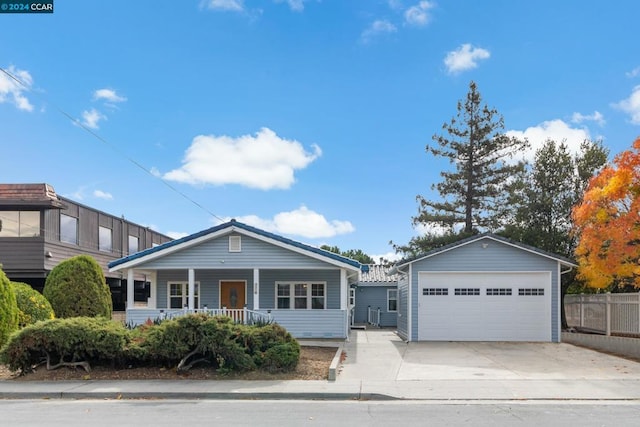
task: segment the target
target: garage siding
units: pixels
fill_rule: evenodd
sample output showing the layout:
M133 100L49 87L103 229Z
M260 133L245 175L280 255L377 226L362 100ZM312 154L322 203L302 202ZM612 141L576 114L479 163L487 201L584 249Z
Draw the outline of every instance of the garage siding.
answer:
M418 281L419 271L440 271L444 272L469 271L505 272L522 271L546 271L551 272L551 340L559 343L559 333L556 326L559 322L558 300L559 292L558 264L556 260L498 241L491 239L481 239L436 254L430 257L414 261L412 265L411 272L411 341L418 341L419 315ZM398 321L400 330L400 317Z

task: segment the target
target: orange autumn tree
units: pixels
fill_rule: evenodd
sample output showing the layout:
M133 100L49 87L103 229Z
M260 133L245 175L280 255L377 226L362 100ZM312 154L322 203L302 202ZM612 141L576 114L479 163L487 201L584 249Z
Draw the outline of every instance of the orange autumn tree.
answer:
M573 209L574 226L579 238L579 243L575 252L580 267L578 277L586 281L589 286L602 289L611 285L640 287L640 137L633 144L632 149L623 152L616 156L613 163L592 179L583 197L582 202Z

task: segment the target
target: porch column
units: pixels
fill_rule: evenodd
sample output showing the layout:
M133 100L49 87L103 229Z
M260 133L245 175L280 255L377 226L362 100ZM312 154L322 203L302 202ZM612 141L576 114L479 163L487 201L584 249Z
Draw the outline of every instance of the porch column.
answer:
M195 298L194 294L195 290L195 270L193 269L189 269L188 272L188 310L192 310L196 307L194 307L195 303Z
M149 274L148 279L150 283L150 296L147 303L148 308L157 308L157 272L154 271Z
M127 272L127 309L132 309L134 306L134 292L135 288L134 277L134 270L132 269L128 269Z
M253 272L253 281L254 279L253 288L253 310L259 310L259 269L254 269Z
M348 293L347 276L347 272L345 269L341 269L340 272L340 310L347 310L348 297L349 297Z

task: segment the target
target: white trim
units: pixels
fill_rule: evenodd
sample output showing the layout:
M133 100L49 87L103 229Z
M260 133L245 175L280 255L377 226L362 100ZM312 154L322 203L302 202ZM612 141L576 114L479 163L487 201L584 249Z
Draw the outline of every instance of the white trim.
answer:
M555 328L557 335L557 342L562 342L562 335L561 331L562 325L562 314L561 310L562 294L562 282L561 265L559 262L557 265L557 301L555 309L557 314L557 319L556 325L551 326ZM551 286L553 287L553 280ZM552 313L552 320L553 318L553 311ZM552 338L553 340L553 333Z
M140 257L118 265L108 270L111 272L117 271L146 263L196 245L198 245L209 240L213 240L231 233L236 233L257 239L271 244L324 262L328 264L351 270L352 272L359 273L359 268L323 255L275 240L256 233L251 232L235 226L231 226L175 245Z
M408 318L407 325L407 329L408 341L413 341L412 333L413 327L412 328L413 318L413 312L412 308L413 294L415 288L416 295L419 287L417 282L414 286L413 279L412 270L413 264L410 264L408 274L408 284L409 288L407 293L408 295L408 312L407 314Z
M348 305L348 295L349 297L348 289L347 274L346 270L342 269L340 271L340 310L346 310ZM326 294L325 299L326 301Z
M297 311L314 310L314 311L321 310L327 310L327 301L328 287L326 281L304 281L276 281L274 285L274 309L277 310ZM307 307L303 309L295 309L295 286L297 284L302 284L308 286L306 295ZM288 285L290 292L288 296L290 304L289 308L278 308L278 285ZM312 308L312 298L319 298L312 295L312 289L313 285L323 285L323 309L316 309ZM343 311L346 309L339 309Z
M194 310L195 300L194 296L195 292L195 270L191 268L189 269L188 270L188 289L187 293L188 307L190 310Z
M150 283L150 296L147 302L148 308L157 308L157 272L154 271L148 274L148 279Z
M241 279L220 279L218 283L218 308L222 310L221 297L221 292L222 282L228 282L243 283L244 285L244 301L242 305L243 307L247 305L248 301L248 293L247 280Z

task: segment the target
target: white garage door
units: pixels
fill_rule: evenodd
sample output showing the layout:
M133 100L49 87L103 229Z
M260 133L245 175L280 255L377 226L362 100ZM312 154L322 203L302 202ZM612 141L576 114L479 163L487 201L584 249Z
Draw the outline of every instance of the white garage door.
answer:
M418 309L418 340L453 341L551 341L551 272L511 272L505 273L499 272L447 273L419 272Z

